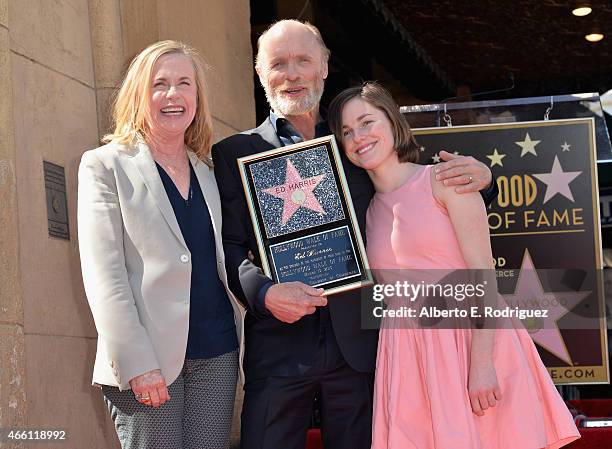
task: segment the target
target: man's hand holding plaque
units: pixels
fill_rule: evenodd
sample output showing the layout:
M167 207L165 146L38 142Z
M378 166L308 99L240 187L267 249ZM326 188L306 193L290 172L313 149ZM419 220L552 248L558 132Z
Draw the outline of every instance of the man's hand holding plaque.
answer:
M294 323L306 315L312 314L316 311L316 307L327 306L327 299L324 295L324 289L311 287L301 282L286 282L272 285L265 294L265 306L272 314L275 318L286 323Z

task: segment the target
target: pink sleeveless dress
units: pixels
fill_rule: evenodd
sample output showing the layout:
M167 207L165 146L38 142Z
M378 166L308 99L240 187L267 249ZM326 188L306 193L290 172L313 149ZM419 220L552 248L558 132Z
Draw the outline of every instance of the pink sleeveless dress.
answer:
M559 448L578 438L579 434L570 414L554 386L527 332L523 329L500 329L495 332L494 363L503 399L493 408L489 408L481 418L473 414L467 392L471 329L435 329L387 328L383 322L379 340L374 398L372 449L550 449ZM399 189L386 193L377 193L370 204L367 215L367 252L373 270L382 269L456 269L467 268L446 209L433 198L430 179L432 166L424 166ZM378 283L394 282L396 279L377 279Z

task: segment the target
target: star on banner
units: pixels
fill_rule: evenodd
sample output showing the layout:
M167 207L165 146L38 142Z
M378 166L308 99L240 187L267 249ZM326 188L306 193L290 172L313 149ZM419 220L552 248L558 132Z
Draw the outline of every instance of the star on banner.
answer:
M524 141L520 141L514 142L522 148L521 154L520 157L522 157L528 153L530 153L536 156L537 156L536 149L535 151L535 146L541 142L540 140L531 140L531 139L528 133L526 133L526 137L525 137Z
M516 307L533 310L544 309L548 311L547 317L541 319L537 328L529 331L533 341L568 364L573 364L557 323L562 317L568 313L584 299L591 294L591 291L579 291L545 292L528 250L525 250L517 283L513 294L502 295L510 307Z
M568 151L569 153L571 145L566 142L563 142L565 143L561 145L562 149L563 152Z
M490 168L496 165L503 167L502 159L507 156L506 155L506 154L499 153L497 149L496 147L493 154L485 156L491 160Z
M314 195L313 191L326 175L324 174L315 176L306 179L302 178L289 159L287 160L285 183L266 189L262 189L262 191L278 198L283 199L283 211L281 224L284 226L300 207L304 207L320 213L326 213Z
M424 152L426 148L424 146L420 146L420 148L419 148L421 152Z
M432 159L434 163L439 163L441 159L439 155L437 154L439 153L435 153L433 157L432 155Z
M555 157L552 168L550 173L536 174L532 175L547 185L543 205L557 194L561 194L573 202L574 202L574 198L569 186L569 183L582 173L582 171L568 172L563 172L563 170L557 156Z

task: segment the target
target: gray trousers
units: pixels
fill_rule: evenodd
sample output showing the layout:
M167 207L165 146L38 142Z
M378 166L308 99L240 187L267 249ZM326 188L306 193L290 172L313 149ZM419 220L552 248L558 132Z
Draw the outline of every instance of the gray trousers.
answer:
M171 399L159 408L143 405L136 400L131 390L121 391L115 387L103 386L103 396L116 429L122 449L229 449L230 428L232 420L238 369L238 350L210 359L186 360L180 375L168 388Z

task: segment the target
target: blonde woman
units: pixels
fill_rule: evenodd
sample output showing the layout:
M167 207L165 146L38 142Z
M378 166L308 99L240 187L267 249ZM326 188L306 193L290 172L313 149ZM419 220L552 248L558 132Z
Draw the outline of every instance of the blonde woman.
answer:
M84 285L98 333L98 344L93 376L93 383L100 386L123 448L228 448L239 361L243 310L227 288L221 234L221 212L218 192L209 155L212 140L211 117L207 106L203 65L195 49L174 41L162 41L149 46L134 58L118 92L114 106L115 131L104 139L107 145L84 153L79 169L78 214L79 244Z

